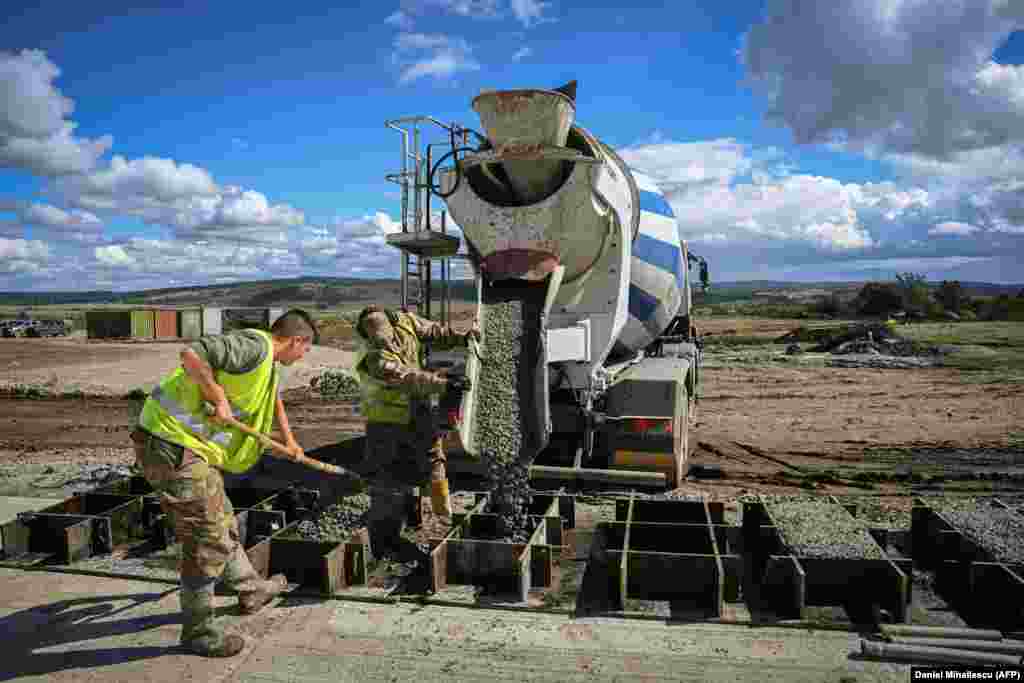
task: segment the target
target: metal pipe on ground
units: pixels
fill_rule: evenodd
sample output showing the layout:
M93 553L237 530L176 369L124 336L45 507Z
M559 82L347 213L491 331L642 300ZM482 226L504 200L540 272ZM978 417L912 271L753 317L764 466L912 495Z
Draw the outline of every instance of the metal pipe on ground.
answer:
M927 626L921 626L901 624L884 624L879 627L885 636L902 636L953 639L960 639L998 641L1003 639L1003 634L997 630Z
M915 638L902 637L892 639L893 643L902 645L944 648L948 648L997 653L1020 656L1024 656L1024 642L1018 641L1011 642L1007 641L977 640L956 640L933 638Z
M1020 666L1024 663L1024 657L1012 655L989 653L962 649L929 647L873 642L861 640L861 650L863 655L880 659L894 659L933 663L967 665Z

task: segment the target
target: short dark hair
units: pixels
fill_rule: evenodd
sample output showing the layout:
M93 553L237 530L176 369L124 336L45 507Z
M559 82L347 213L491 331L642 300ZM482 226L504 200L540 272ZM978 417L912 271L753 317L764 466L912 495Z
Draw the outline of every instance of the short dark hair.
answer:
M270 330L273 335L281 337L311 337L314 344L319 343L319 335L312 317L305 311L301 309L290 309L278 318L272 325Z
M363 309L358 316L355 328L358 334L365 339L368 335L364 327L365 320L371 314L379 312L386 312L385 309L375 304L370 304Z

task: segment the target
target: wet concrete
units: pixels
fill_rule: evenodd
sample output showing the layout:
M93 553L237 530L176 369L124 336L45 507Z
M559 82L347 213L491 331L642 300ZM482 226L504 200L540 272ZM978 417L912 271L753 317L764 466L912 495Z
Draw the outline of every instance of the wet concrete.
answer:
M770 627L753 628L714 624L686 624L602 618L574 619L560 615L412 604L384 605L286 598L254 616L239 617L232 597L217 597L227 627L248 637L247 647L237 658L216 661L186 654L176 646L180 630L176 588L138 581L0 569L0 630L6 637L5 657L0 658L0 680L37 681L153 681L256 682L454 680L463 681L696 680L841 681L903 681L907 678L906 666L862 661L850 655L857 650L857 633Z

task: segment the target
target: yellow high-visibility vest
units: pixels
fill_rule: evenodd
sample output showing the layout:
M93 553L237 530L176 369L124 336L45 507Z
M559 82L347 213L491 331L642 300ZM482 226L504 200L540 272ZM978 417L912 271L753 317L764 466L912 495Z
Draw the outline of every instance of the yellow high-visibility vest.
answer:
M212 466L234 473L241 473L251 468L260 458L263 448L257 439L234 428L212 424L204 411L204 400L199 386L179 367L157 386L147 400L139 419L140 426L153 435L191 450ZM257 331L267 344L267 353L260 365L246 374L231 374L218 370L214 372L215 381L223 387L236 419L264 434L272 431L278 387L278 373L275 368L272 338L269 333Z
M364 360L370 349L368 343L360 338L360 345L353 365L359 381L361 392L361 409L368 422L408 425L412 422L411 399L409 394L393 387L369 375L365 368ZM405 315L389 313L389 319L396 331L406 336L413 349L419 368L423 368L423 345L419 342L412 319Z

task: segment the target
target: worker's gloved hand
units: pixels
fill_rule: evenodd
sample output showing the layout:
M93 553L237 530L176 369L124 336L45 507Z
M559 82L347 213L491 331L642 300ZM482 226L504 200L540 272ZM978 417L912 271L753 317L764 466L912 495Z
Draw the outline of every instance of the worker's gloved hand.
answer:
M481 334L478 321L474 321L472 328L466 333L465 337L466 345L468 346L471 340L479 343L481 339Z
M446 390L452 392L465 392L471 388L471 382L467 377L461 376L449 376L447 380Z

